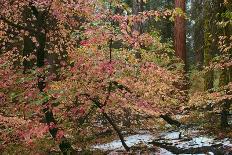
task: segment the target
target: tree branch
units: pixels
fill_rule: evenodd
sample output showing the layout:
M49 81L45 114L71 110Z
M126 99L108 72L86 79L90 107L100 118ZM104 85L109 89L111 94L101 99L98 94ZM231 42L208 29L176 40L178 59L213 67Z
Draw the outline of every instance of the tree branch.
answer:
M113 120L108 116L108 114L103 111L102 112L103 116L104 116L113 128L119 137L123 146L126 150L126 151L130 151L130 149L125 142L124 138L120 130ZM81 94L81 95L85 96L90 100L100 109L103 107L105 106L101 103L100 102L98 98L97 97L91 98L89 94L85 93Z
M132 93L132 91L127 87L121 84L116 81L112 81L112 85L113 83L118 89L128 91L126 92Z
M29 4L33 14L38 20L39 17L39 13L35 6L34 6L32 2L29 3Z
M19 24L17 24L1 16L0 15L0 20L1 20L11 26L19 30L24 30L28 31L32 33L36 33L36 31L35 30L28 27L23 26Z
M112 82L110 81L108 88L108 90L107 95L103 104L104 107L107 103L109 99L111 93L112 87Z
M182 124L178 121L173 119L169 116L170 115L164 114L165 115L161 114L160 117L165 120L165 121L171 125L176 125L174 126L180 127L181 125Z

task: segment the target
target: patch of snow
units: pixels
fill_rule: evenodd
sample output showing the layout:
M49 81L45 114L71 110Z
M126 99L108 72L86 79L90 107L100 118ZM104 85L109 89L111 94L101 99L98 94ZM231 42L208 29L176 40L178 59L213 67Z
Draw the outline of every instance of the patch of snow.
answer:
M135 134L137 135L132 135L125 138L125 141L126 143L129 147L133 146L142 142L142 143L146 143L151 142L154 138L154 136L150 134ZM100 144L92 146L92 148L96 149L105 150L105 151L108 150L119 150L124 149L120 140L115 140L109 143L104 144Z
M174 131L175 132L171 132L163 133L165 139L178 139L180 134L180 132Z
M232 143L226 138L225 138L222 143L224 146L231 147L232 149Z
M217 140L213 137L205 136L199 136L197 135L197 131L192 131L189 133L193 133L193 138L184 142L183 139L179 139L179 135L181 131L173 131L171 132L166 132L161 134L160 138L162 138L162 139L158 141L171 143L177 147L180 148L186 148L184 149L191 148L196 148L206 146L211 146L215 144L221 144L226 148L232 148L232 144L228 138L226 138L222 140ZM125 141L128 146L130 147L140 143L144 143L146 145L150 148L154 146L153 145L147 143L158 137L153 136L153 135L146 131L141 131L137 134L133 135L126 137L125 136ZM124 148L120 140L115 140L111 142L104 144L100 144L92 146L93 149L99 149L105 151L120 151L124 150ZM162 148L158 148L158 152L154 154L161 155L174 155L174 154ZM211 152L208 152L209 155L215 155ZM206 155L204 154L194 154L197 155ZM188 155L186 154L181 154L184 155Z
M191 140L180 145L177 145L182 148L184 147L186 148L191 147L195 148L205 146L211 146L214 140L215 139L207 137L201 136L199 137L195 137Z

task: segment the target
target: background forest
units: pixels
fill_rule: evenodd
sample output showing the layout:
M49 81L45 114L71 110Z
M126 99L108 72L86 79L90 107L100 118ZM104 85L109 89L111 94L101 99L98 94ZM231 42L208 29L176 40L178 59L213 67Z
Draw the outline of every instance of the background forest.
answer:
M231 115L232 87L232 2L228 0L0 0L0 154L30 154L65 154L95 155L108 154L161 154L165 155L176 154L232 154L232 119Z

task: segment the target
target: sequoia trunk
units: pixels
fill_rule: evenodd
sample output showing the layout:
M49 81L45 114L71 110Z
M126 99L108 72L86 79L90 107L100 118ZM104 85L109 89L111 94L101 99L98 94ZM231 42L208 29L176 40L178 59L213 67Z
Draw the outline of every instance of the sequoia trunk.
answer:
M177 15L175 18L174 29L174 34L175 50L176 56L183 60L184 64L186 64L186 28L185 17L181 15ZM186 8L185 0L175 0L175 8L180 8L184 13L185 11L185 6Z

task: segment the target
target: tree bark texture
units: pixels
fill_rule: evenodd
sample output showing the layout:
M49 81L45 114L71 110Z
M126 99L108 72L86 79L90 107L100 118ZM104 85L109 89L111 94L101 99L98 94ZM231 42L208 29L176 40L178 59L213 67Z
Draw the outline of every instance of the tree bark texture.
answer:
M184 64L186 64L186 23L185 18L186 17L177 15L175 18L174 29L174 36L175 50L176 56L183 60ZM180 8L184 13L185 11L186 4L185 0L175 0L175 8Z

